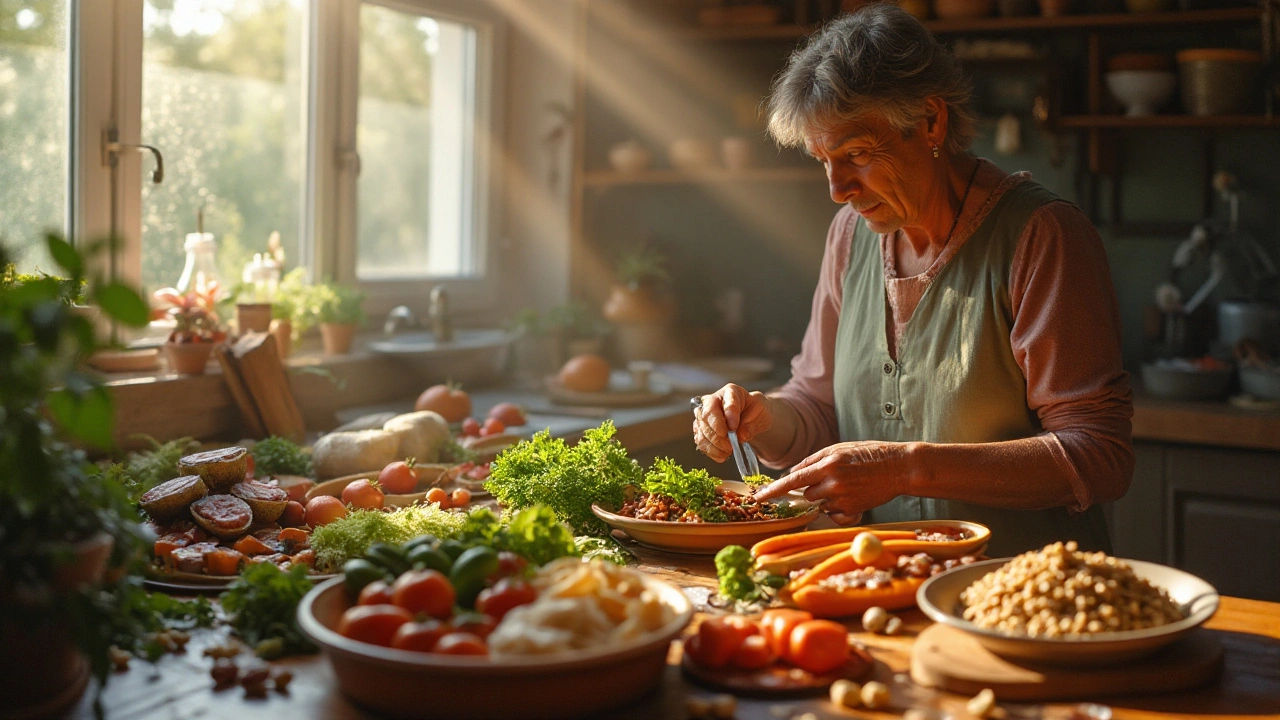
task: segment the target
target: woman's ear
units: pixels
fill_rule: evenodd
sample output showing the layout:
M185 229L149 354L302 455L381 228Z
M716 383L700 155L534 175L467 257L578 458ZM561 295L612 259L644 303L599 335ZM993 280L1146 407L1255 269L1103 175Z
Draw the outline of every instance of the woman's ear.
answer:
M949 116L947 103L937 97L930 97L925 102L925 124L926 140L930 146L943 146L946 140Z

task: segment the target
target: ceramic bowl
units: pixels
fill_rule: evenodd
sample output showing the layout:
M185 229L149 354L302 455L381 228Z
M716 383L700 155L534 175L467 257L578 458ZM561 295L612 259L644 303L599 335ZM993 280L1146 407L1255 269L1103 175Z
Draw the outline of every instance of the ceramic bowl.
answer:
M975 581L1009 562L1010 557L959 566L930 578L917 590L917 604L929 618L967 633L991 652L1005 657L1054 665L1083 666L1109 665L1137 659L1153 653L1205 622L1215 614L1219 604L1219 595L1213 586L1198 577L1177 569L1144 561L1126 560L1136 575L1164 589L1187 615L1183 620L1154 628L1122 632L1110 632L1065 638L1035 638L1013 635L981 627L964 619L960 594Z
M622 516L593 503L592 512L612 528L622 530L641 545L664 551L697 554L713 554L730 544L748 547L765 538L802 529L818 517L820 506L812 505L803 513L793 517L760 521L711 523L689 523L643 520ZM722 486L740 493L750 492L750 488L741 482L725 481ZM791 502L808 504L801 494L791 493L787 499Z
M1144 363L1141 368L1143 385L1147 392L1158 397L1180 400L1207 401L1216 401L1225 399L1230 391L1234 370L1230 368L1219 370L1192 370Z
M1136 117L1153 115L1171 99L1177 83L1177 76L1171 72L1146 70L1119 70L1106 73L1106 82L1112 94L1127 108L1126 115L1130 117Z
M562 718L592 715L628 704L653 691L665 673L669 642L679 636L692 617L692 606L679 588L653 577L645 577L645 585L676 611L673 618L662 628L619 645L546 655L494 659L413 652L376 646L345 638L335 630L343 613L350 605L342 578L336 578L312 589L303 599L296 610L299 628L321 648L333 667L339 689L355 703L383 715L401 718L429 717L456 720L479 718Z

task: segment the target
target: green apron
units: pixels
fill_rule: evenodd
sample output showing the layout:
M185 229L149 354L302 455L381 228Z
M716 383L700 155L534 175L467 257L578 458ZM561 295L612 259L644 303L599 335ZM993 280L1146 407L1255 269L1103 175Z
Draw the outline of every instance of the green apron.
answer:
M976 231L932 281L903 331L896 362L887 349L884 275L879 238L859 217L854 229L835 346L834 399L841 441L874 440L897 442L982 443L1029 437L1042 432L1037 416L1027 407L1025 378L1011 348L1012 312L1008 287L1012 261L1021 232L1036 208L1060 199L1037 184L1025 180L1006 192ZM864 514L863 523L948 519L962 519L981 523L993 529L987 555L1001 557L1035 549L1056 541L1075 539L1082 549L1111 551L1103 510L1097 504L1078 514L1061 507L1038 510L1014 510L935 498L901 496Z

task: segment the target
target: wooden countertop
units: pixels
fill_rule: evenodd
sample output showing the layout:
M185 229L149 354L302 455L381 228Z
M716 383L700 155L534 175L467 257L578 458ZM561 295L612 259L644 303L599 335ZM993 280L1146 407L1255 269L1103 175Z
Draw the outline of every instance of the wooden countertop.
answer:
M375 717L348 702L336 688L332 669L322 655L295 657L278 662L296 675L287 696L272 691L265 699L246 699L239 687L215 692L208 672L212 661L199 655L201 647L219 639L213 630L197 634L184 655L165 656L154 669L136 660L133 668L112 678L103 697L108 720L169 720L176 717L233 717L239 720L277 720L282 717L357 719ZM1218 682L1198 690L1159 697L1097 698L1109 706L1117 719L1156 720L1193 715L1200 719L1280 717L1280 604L1226 597L1207 627L1219 635L1226 649L1224 674ZM876 678L893 685L895 704L890 713L838 710L821 695L805 699L739 699L737 718L744 720L779 720L814 711L819 718L898 717L910 706L946 711L963 718L966 698L913 685L906 675L913 639L930 622L917 610L901 613L907 630L896 638L859 633L857 637L880 662ZM679 670L678 642L672 648L665 677L658 692L638 704L610 713L608 717L630 720L683 717L686 696L713 694L685 681ZM714 587L714 572L710 558L640 550L642 568L680 585L697 605L704 606L708 592ZM1070 718L1074 704L1006 706L1012 718ZM91 693L75 709L73 717L92 718Z
M1225 402L1200 402L1171 400L1155 397L1136 389L1134 399L1133 434L1134 440L1150 440L1262 450L1280 450L1280 410L1244 410Z

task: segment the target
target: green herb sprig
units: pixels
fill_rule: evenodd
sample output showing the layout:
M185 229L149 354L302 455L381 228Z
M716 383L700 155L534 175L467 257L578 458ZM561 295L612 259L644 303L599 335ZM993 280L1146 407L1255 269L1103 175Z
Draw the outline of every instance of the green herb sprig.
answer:
M259 654L274 655L304 654L315 652L316 648L301 632L297 624L296 612L299 602L313 588L304 565L294 565L286 572L271 563L250 564L219 598L222 607L228 615L229 623L240 637L251 646L266 651Z
M686 511L697 515L707 522L726 522L728 518L723 509L718 506L716 489L721 483L704 469L686 470L669 458L657 458L645 476L643 488L646 492L667 496L686 508Z
M296 444L285 438L273 436L257 442L250 451L255 463L255 472L258 476L277 475L291 475L307 477L314 477L314 469L309 454Z

